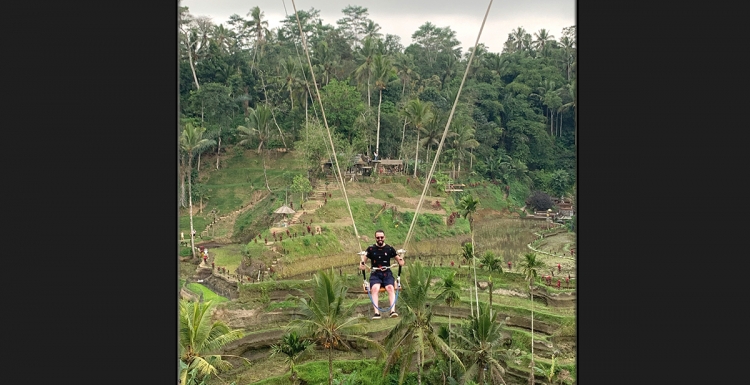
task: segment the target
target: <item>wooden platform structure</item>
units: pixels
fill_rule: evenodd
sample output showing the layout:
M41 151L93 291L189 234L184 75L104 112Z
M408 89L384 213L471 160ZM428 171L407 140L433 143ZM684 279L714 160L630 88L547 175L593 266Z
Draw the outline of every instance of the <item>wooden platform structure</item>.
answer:
M402 174L404 170L404 164L403 160L380 159L378 160L372 160L370 163L380 175L389 175Z
M465 184L459 184L449 183L446 187L445 191L450 193L451 192L462 192L463 190L466 186Z

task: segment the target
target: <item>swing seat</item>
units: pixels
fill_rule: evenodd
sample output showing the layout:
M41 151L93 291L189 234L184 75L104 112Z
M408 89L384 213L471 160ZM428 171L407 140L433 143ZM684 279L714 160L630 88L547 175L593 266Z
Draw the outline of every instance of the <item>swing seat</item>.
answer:
M385 293L386 291L387 290L383 287L380 287L379 292L380 293ZM401 287L394 286L394 291L399 291L403 288ZM363 286L363 293L367 294L368 292Z

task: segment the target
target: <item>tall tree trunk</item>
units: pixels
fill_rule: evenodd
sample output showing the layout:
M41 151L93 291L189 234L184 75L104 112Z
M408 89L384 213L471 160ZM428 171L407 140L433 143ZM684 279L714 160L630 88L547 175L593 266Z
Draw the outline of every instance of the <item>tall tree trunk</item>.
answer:
M422 355L422 351L423 350L419 349L417 355L418 353L418 384L421 385L422 381L421 382L422 376L422 363L423 359Z
M448 332L449 330L448 339L448 344L449 348L452 348L451 341L451 332L452 328L451 324L452 306L449 306L449 325ZM449 357L449 377L452 377L452 357Z
M189 206L190 226L191 248L193 260L196 258L194 236L193 216L192 195L192 182L191 178L192 162L192 151L189 155L189 163L188 172L189 170L188 179Z
M476 303L477 313L477 317L479 317L478 291L476 271L476 265L474 236L473 225L473 215L470 221L471 240L472 248L472 253L471 253L473 265L474 275L474 286Z
M217 148L217 152L216 167L217 171L219 169L220 159L221 138L221 129L219 129L218 143Z
M417 142L415 154L414 176L416 179L417 175L418 158L419 138L419 128L417 128Z
M264 176L266 187L269 192L271 192L271 190L269 186L268 181L266 170L265 153L263 155L263 166Z
M333 375L332 356L332 346L328 348L329 352L328 356L329 366L329 385L332 385L333 381Z
M185 184L186 174L185 169L186 171L185 164L185 158L184 154L181 158L181 178L180 195L180 199L179 199L181 208L182 207L187 207L185 194Z
M489 294L489 302L490 318L492 317L492 313L493 295L493 284L491 280L491 274L490 276L490 281L488 282Z
M367 87L368 105L368 112L371 111L371 100L370 81L370 75L368 72Z
M200 172L201 157L201 153L199 151L197 166L197 172Z
M265 98L265 103L267 107L268 105L271 111L273 121L279 131L280 137L285 148L287 147L283 134L275 118L275 115L273 111L273 108L270 108L270 105L267 96ZM264 93L264 95L267 95L266 87L265 84L264 79L261 72L260 76Z
M533 307L534 303L533 296L533 288L531 280L529 285L531 298L531 368L529 382L530 385L534 385L535 381L534 380L534 369L533 371L534 365L534 318Z
M548 119L550 122L550 136L553 136L552 125L551 112L548 108Z
M404 124L402 130L402 139L400 147L399 155L399 159L402 159L404 162L404 174L406 175L407 172L406 167L406 159L403 155L403 147L405 136L405 130L407 123L407 118L404 118Z
M200 89L200 86L197 78L195 69L192 57L192 52L190 40L189 35L189 33L186 33L185 35L187 39L188 45L187 44L188 52L189 64L191 69L194 80L195 83L198 90Z
M247 117L249 116L249 110L248 112L249 104L249 88L248 86L244 86L244 93L245 97L243 101L243 106L244 116Z
M377 119L377 126L376 143L375 152L379 153L380 155L379 144L380 122L380 118L382 99L382 88L379 93L379 101Z
M473 317L474 315L474 311L473 302L471 298L473 293L471 287L469 289L469 294L470 302L469 300L470 306L470 313ZM468 272L467 274L467 279L468 277Z

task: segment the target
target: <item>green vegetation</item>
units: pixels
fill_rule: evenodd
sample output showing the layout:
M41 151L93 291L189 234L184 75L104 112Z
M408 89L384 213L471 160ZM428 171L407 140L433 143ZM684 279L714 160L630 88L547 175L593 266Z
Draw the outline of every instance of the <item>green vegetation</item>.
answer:
M198 283L190 283L186 285L189 290L198 295L202 295L203 301L212 301L215 303L221 303L229 300L228 299L217 294L208 288Z
M519 26L498 53L479 45L459 98L457 92L468 63L451 27L415 26L414 42L406 48L383 32L363 35L359 27L373 23L364 7L348 6L336 28L321 19L317 10L300 11L326 116L323 123L316 95L308 94L309 69L298 55L297 18L291 14L270 31L264 13L257 7L220 25L192 14L187 7L180 7L179 46L180 137L178 194L179 214L178 235L196 229L195 243L209 243L211 262L232 274L244 268L254 275L274 265L274 274L264 274L261 282L239 284L239 299L231 301L194 282L185 287L223 310L259 310L281 318L247 328L259 331L258 338L287 322L273 357L261 349L253 353L253 372L225 367L219 347L232 338L215 341L188 321L190 312L209 328L208 305L180 304L185 332L207 337L202 346L182 346L184 383L214 385L254 375L253 383L273 384L299 380L312 384L453 383L487 379L478 368L491 367L488 377L510 383L507 367L529 372L528 364L539 369L539 376L568 384L575 381L576 368L562 354L553 371L549 352L533 352L533 339L553 343L556 337L575 336L575 308L547 306L544 298L528 299L531 284L550 295L575 291L543 286L540 279L558 260L545 254L551 246L563 252L576 244L571 236L544 229L545 222L529 219L523 208L556 206L551 197L565 197L576 204L576 31L573 25L556 37L545 30L528 32ZM371 312L368 298L363 298L356 254L369 244L377 229L385 229L390 245L408 247L398 318L368 322L361 308ZM332 182L323 162L336 159L342 173L357 169L356 154L371 154L377 148L379 159L404 160L403 172L349 176L344 187ZM321 227L323 234L307 235L306 226L294 222L283 228L274 210L290 202L306 212L295 219ZM419 214L414 212L450 112L454 115ZM179 246L177 256L193 261L180 262L180 287L195 273L197 260L193 247ZM503 326L499 314L531 320L532 329ZM502 331L512 337L513 360L496 343ZM534 232L566 239L557 246L538 241ZM546 251L529 258L527 244L532 243ZM217 322L217 335L240 336ZM375 358L382 342L389 347L386 360ZM447 316L433 314L433 306L450 306ZM552 335L533 330L535 321L552 330ZM486 289L475 289L492 278L493 300ZM257 361L273 367L260 378ZM340 352L358 339L367 345ZM324 201L310 200L323 191L331 195ZM575 261L566 260L566 272L575 271ZM462 185L462 191L445 191L449 184ZM283 240L274 239L272 229L283 234ZM322 351L306 350L313 341ZM574 348L565 347L567 356L574 356ZM434 326L451 325L442 332Z

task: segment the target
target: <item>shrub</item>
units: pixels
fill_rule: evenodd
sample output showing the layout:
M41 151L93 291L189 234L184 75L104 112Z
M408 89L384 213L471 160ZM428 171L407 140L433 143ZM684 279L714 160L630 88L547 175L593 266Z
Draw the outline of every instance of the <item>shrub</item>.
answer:
M551 198L547 193L537 190L532 193L526 200L526 204L532 207L536 210L540 211L544 211L552 208L554 205Z

